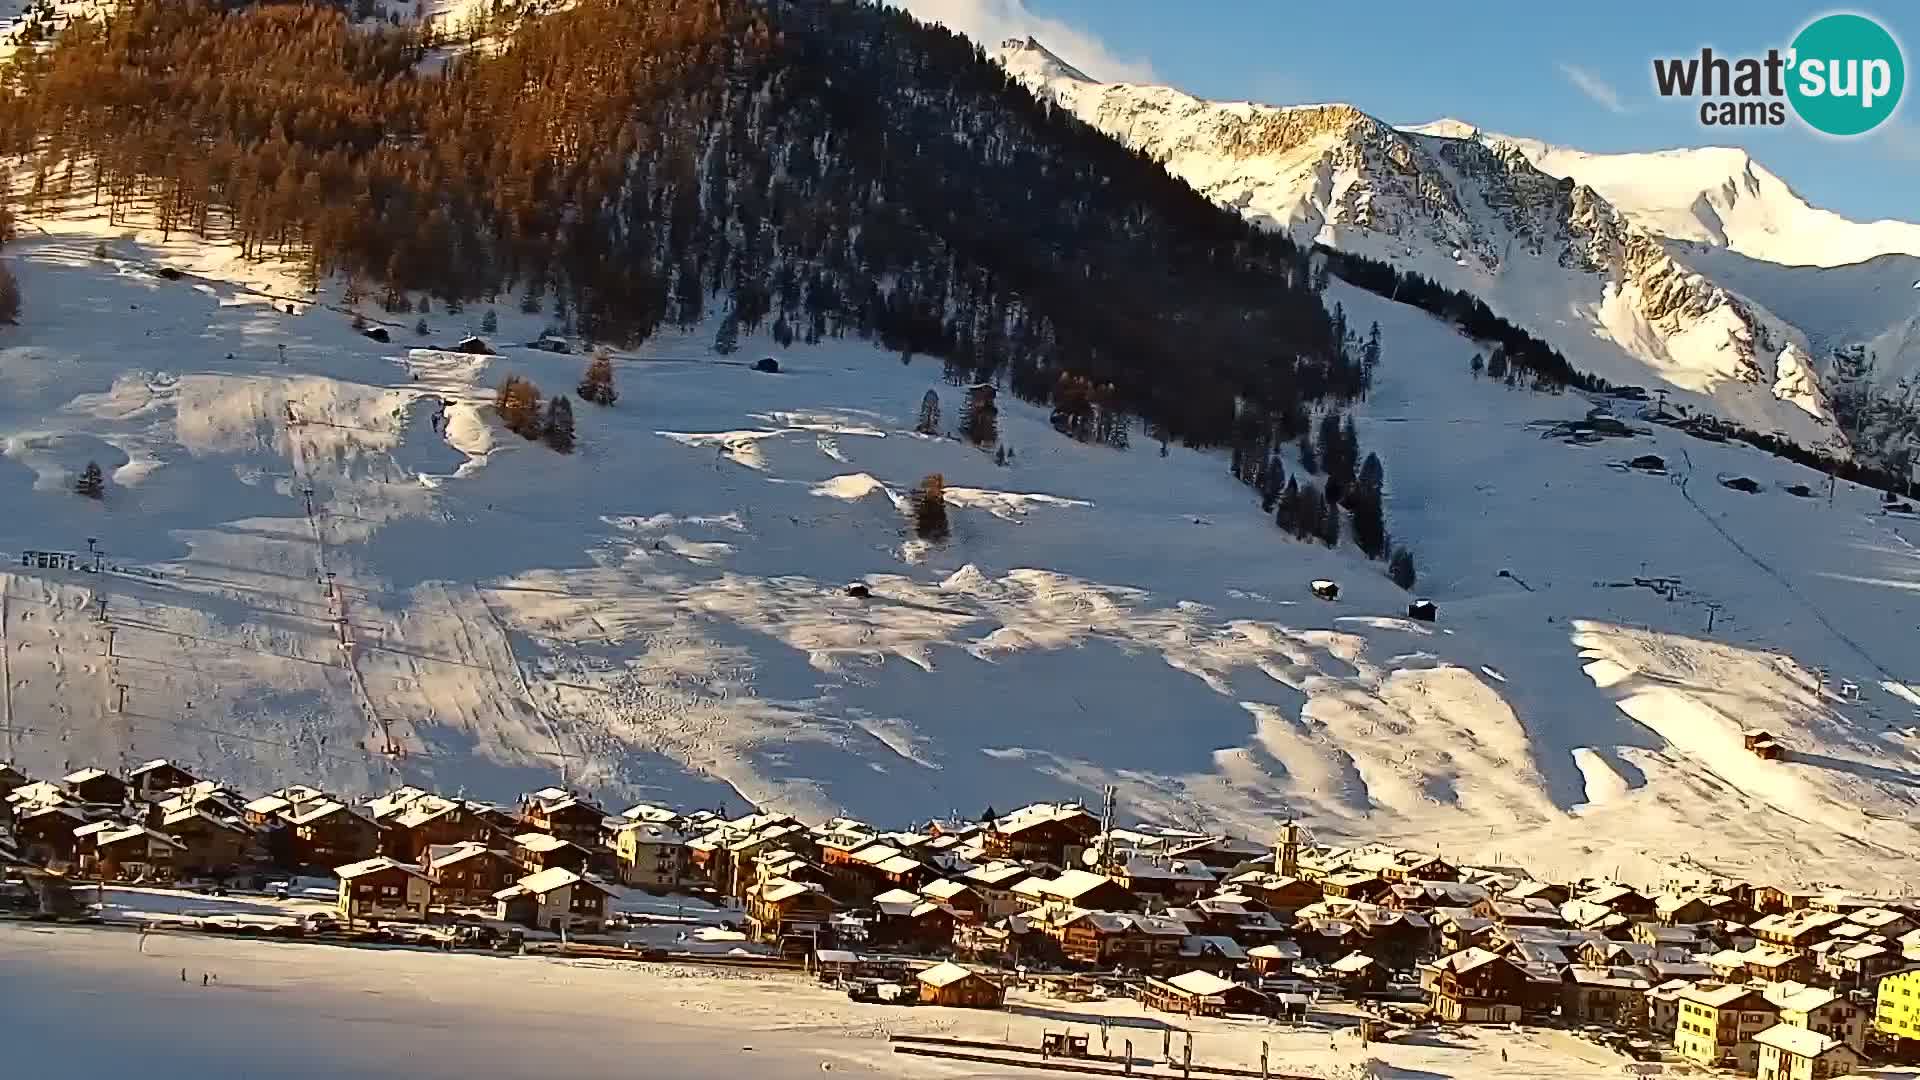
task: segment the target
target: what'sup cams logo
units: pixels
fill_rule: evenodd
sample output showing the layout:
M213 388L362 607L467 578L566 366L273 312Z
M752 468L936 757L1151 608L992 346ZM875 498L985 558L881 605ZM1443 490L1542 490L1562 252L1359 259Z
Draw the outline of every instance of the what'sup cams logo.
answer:
M1833 136L1857 136L1873 130L1893 115L1904 89L1904 58L1898 42L1888 30L1868 17L1847 12L1820 17L1803 27L1786 50L1769 49L1764 57L1723 57L1704 47L1697 56L1653 60L1655 86L1661 97L1699 99L1699 121L1708 127L1781 126L1788 122L1789 110L1812 129Z

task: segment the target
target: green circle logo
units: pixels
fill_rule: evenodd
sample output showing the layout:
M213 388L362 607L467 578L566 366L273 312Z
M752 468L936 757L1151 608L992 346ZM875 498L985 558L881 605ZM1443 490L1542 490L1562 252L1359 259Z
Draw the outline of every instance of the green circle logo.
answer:
M1855 14L1833 14L1819 18L1801 30L1792 43L1793 67L1787 92L1795 112L1813 129L1834 136L1855 136L1872 130L1893 115L1904 88L1904 60L1899 46L1891 34L1874 20Z

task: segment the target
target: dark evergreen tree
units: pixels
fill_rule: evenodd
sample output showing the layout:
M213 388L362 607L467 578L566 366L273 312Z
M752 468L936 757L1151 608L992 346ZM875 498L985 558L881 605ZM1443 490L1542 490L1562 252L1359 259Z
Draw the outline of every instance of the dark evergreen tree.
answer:
M929 389L923 397L915 430L923 435L937 435L940 429L941 419L941 404L939 396L935 390Z
M482 333L489 335L496 334L499 329L499 324L496 309L489 307L483 315L480 327Z
M414 331L416 335L423 338L430 335L430 329L425 318L421 318L416 323L414 327Z
M1298 452L1301 467L1309 474L1317 474L1320 470L1318 457L1310 433L1302 431L1298 438Z
M1417 577L1414 557L1411 551L1404 547L1396 547L1388 562L1388 576L1403 589L1411 591L1417 583Z
M1480 353L1476 352L1472 357L1469 364L1469 370L1473 377L1477 380L1481 375L1485 369L1485 361L1483 357Z
M1369 453L1363 463L1348 501L1353 517L1352 526L1356 545L1371 558L1380 559L1386 555L1387 538L1383 504L1384 469L1377 455Z
M565 394L559 394L550 400L541 432L542 438L553 449L564 454L571 454L575 445L575 423L570 400Z
M920 538L935 542L945 540L950 534L947 507L944 497L944 479L939 473L926 476L913 494L912 505L915 532Z
M10 266L5 261L0 261L0 324L12 325L17 324L22 312L22 295L18 280Z
M74 489L79 495L98 500L104 498L105 482L103 471L97 462L89 461L75 482Z
M740 321L736 312L731 311L721 319L712 348L715 353L723 356L730 355L739 350Z
M1486 363L1486 374L1491 378L1498 380L1504 380L1509 372L1509 362L1508 355L1504 347L1496 345L1492 351Z

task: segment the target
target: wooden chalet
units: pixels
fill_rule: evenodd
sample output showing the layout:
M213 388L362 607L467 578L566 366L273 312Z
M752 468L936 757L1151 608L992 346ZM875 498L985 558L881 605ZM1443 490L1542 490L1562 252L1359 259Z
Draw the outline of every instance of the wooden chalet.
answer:
M422 922L426 920L432 901L432 882L420 868L380 856L337 867L335 872L339 880L337 910L350 927L357 921L375 923L383 921Z
M918 973L916 979L919 989L919 1001L925 1005L965 1008L999 1008L1004 1000L1003 990L998 984L978 973L954 963L941 963Z
M103 880L128 881L170 881L175 877L176 861L184 846L172 838L142 825L126 825L103 830L94 837L91 867L83 868L88 874Z
M523 800L521 818L527 828L556 836L590 850L600 847L603 822L609 817L604 810L585 798L557 788L548 788L530 794Z
M775 943L794 938L812 939L825 933L836 908L835 902L822 887L775 878L752 886L747 890L746 909L749 930L754 940Z
M1772 734L1764 730L1756 728L1749 728L1742 731L1744 749L1762 760L1781 760L1784 756L1784 749Z
M1064 867L1079 866L1081 856L1100 829L1099 820L1083 807L1073 804L1035 804L993 821L982 834L986 858L1045 863Z
M331 866L365 862L379 851L380 829L374 821L342 803L331 800L302 803L299 811L282 815L290 829L288 840L288 857L294 867Z
M90 805L119 807L125 803L129 789L125 781L103 770L96 768L87 768L73 772L62 778L61 783L76 801Z
M190 806L164 814L155 828L174 839L181 845L176 860L181 877L203 876L221 878L232 876L254 862L260 853L256 834L239 819L220 815L198 806Z
M582 873L588 866L590 853L578 844L550 833L531 831L512 837L512 856L525 874L534 874L549 869L560 868Z
M432 883L436 903L449 906L492 907L496 893L517 881L522 875L521 867L505 852L476 840L447 845L433 845L422 854L421 865Z
M1101 875L1078 869L1063 870L1057 878L1031 877L1017 883L1012 892L1031 909L1051 904L1063 904L1091 910L1108 911L1133 911L1142 908L1141 900L1124 887Z
M156 759L142 764L128 771L126 779L132 796L136 801L152 802L164 793L191 786L199 782L197 777L166 759Z
M556 867L523 878L494 894L498 919L557 933L573 931L596 932L604 925L607 899L612 895L605 887L568 869Z
M1262 978L1284 977L1292 974L1294 964L1302 958L1302 950L1295 942L1283 941L1256 946L1247 950L1249 970Z
M4 799L18 789L32 782L29 776L10 762L0 762L0 799Z
M13 825L13 835L23 857L32 863L48 866L72 865L79 845L73 830L87 824L87 818L80 808L70 805L44 805L17 812Z
M1447 956L1423 969L1422 984L1428 995L1434 1016L1443 1021L1461 1023L1517 1023L1534 1002L1535 991L1531 977L1513 962L1484 949L1473 948Z
M985 898L974 888L960 880L942 878L921 886L920 895L930 901L947 906L958 922L978 922L986 916L987 906Z
M419 862L429 848L476 841L491 846L504 846L506 839L489 818L473 811L466 803L427 793L421 794L383 815L377 810L372 814L381 826L383 853L398 860L413 863Z

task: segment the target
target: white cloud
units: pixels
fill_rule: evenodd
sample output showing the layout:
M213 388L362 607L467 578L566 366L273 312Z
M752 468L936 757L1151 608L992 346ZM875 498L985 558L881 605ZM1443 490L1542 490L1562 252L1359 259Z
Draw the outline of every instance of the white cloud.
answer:
M1117 54L1093 34L1056 19L1039 16L1028 10L1023 0L889 0L924 21L938 23L965 35L991 52L1008 39L1032 36L1065 61L1099 81L1160 83L1151 63L1143 57L1124 57Z
M1617 90L1595 73L1573 64L1561 63L1559 67L1562 74L1587 97L1610 112L1624 114L1631 111L1623 102Z

